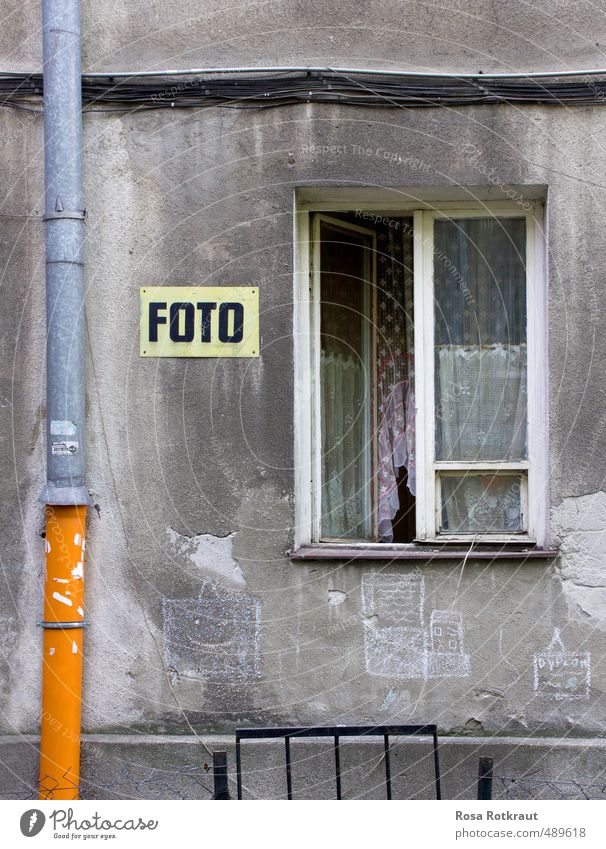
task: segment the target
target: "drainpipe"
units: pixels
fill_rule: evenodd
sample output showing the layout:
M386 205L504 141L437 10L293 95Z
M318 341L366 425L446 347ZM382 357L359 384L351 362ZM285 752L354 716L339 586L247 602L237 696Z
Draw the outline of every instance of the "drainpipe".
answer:
M42 0L43 14L46 293L47 481L40 499L46 506L46 571L43 627L44 631L40 760L40 799L70 800L79 798L81 689L82 681L82 643L84 622L84 589L83 570L86 514L89 498L85 483L85 407L83 258L84 220L82 185L82 122L81 105L80 0Z

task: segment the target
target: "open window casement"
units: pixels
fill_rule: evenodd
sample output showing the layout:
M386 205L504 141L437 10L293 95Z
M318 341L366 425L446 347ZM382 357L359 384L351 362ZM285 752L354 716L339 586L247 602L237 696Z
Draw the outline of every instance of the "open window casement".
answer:
M317 215L314 222L313 268L317 270L314 276L313 370L317 389L315 395L315 448L316 463L315 520L317 538L372 539L376 536L376 517L374 507L376 411L374 400L376 385L375 269L376 237L371 230L342 222L335 218Z
M544 546L546 485L544 305L540 227L534 212L497 204L438 211L434 209L385 214L352 212L309 213L308 264L301 269L309 279L308 317L301 319L299 339L299 388L308 387L311 403L307 413L299 400L299 452L306 444L310 459L299 454L298 519L300 542L340 542L358 545L405 544L428 541L505 543L530 541ZM300 472L307 461L312 484L307 496ZM301 355L309 364L309 375L301 367Z

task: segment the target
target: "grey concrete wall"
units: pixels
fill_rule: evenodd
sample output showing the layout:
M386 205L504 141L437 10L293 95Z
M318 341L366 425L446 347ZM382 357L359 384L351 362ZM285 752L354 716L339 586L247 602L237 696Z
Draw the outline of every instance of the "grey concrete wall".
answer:
M477 107L437 110L378 110L315 106L262 110L207 109L86 115L85 185L88 214L87 278L89 482L93 500L88 537L86 656L83 723L85 730L109 733L227 731L240 723L437 722L444 731L594 736L606 730L603 690L606 684L605 463L606 448L604 311L606 112L599 101L593 107ZM562 553L555 563L468 562L445 565L292 563L286 555L293 541L293 443L292 246L294 189L317 182L398 187L486 187L547 186L548 201L550 536ZM100 68L291 62L391 67L518 68L600 65L600 25L589 6L504 4L455 5L449 14L419 4L297 3L242 4L227 14L222 3L173 3L169 20L160 3L106 3L84 6L85 66ZM44 345L41 118L4 108L0 113L1 233L0 389L2 502L0 516L2 546L0 729L8 735L36 732L39 708L41 587L43 575L43 508L37 502L44 474ZM138 358L138 287L145 285L254 285L260 288L262 355L258 360L143 360ZM376 662L363 586L384 573L424 596L423 616L452 606L463 614L465 658L454 676L388 674ZM591 668L589 696L555 702L534 690L533 661L549 644L557 627L567 648ZM11 20L0 67L34 67L39 61L36 4L21 4ZM208 624L213 615L231 619L242 648L237 666L203 645L222 638ZM353 145L395 152L403 161L357 155ZM343 153L309 154L309 145L342 145Z
M486 756L493 759L492 795L494 799L584 799L603 800L606 796L604 781L604 741L542 738L488 738L470 735L444 738L439 741L441 791L443 799L477 799L479 757ZM210 799L214 788L211 751L226 751L228 767L228 787L232 799L237 797L234 741L232 736L150 735L84 735L82 743L82 799ZM433 753L429 739L390 738L390 764L393 799L436 799ZM375 740L340 740L342 791L343 799L384 799L386 794L383 740L379 737ZM333 741L314 738L291 743L293 798L298 799L334 799L336 795ZM285 749L281 741L245 741L241 750L243 799L286 799ZM37 738L25 736L0 738L2 757L0 772L1 798L36 798Z
M221 0L135 0L127 5L118 0L82 0L84 61L85 70L200 67L271 64L315 64L459 70L548 70L578 64L584 68L604 66L605 22L599 9L589 3L570 4L567 0L542 0L531 5L517 0L503 0L498 6L488 0L479 0L471 6L464 0L448 0L438 5L397 0L337 0L328 6L320 0L276 0L232 2ZM6 0L0 48L4 68L27 70L41 62L40 17L38 0Z

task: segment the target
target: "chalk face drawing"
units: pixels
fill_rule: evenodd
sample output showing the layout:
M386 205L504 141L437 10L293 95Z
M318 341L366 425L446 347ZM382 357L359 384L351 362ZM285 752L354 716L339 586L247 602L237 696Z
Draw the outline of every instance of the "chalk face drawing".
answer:
M260 601L247 593L228 591L208 579L203 582L200 596L196 598L174 599L163 598L163 636L165 660L168 666L184 677L204 680L210 682L229 682L253 679L260 675L260 631L261 609Z
M561 639L559 628L555 628L551 642L545 650L537 653L533 656L534 666L534 689L537 695L546 697L555 701L574 700L583 700L589 698L591 669L591 656L589 651L572 652L567 650Z
M368 619L364 632L366 670L372 675L405 679L449 677L464 677L470 674L469 655L464 653L462 615L454 611L432 611L429 630L424 620L425 585L423 576L376 573L364 575L362 579L362 599L364 612Z

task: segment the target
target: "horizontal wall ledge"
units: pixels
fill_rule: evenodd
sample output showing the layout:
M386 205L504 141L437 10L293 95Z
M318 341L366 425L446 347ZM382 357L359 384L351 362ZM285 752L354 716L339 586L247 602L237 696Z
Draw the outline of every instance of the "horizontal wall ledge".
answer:
M598 737L569 737L563 726L549 737L528 734L439 735L443 799L476 800L479 756L488 756L494 759L493 799L501 801L547 799L605 799L603 772L606 739ZM230 796L236 795L234 734L170 735L147 733L82 734L82 799L211 799L213 787L212 760L200 741L212 751L226 751ZM285 799L286 791L283 740L250 740L242 745L244 798ZM335 798L334 756L330 739L307 738L292 743L292 751L296 764L293 789L295 798ZM7 735L0 738L0 799L37 799L38 790L38 758L33 736ZM392 740L394 799L434 798L427 752L432 750L427 738L399 737ZM383 748L383 741L370 738L343 740L343 788L345 798L384 798L384 785L377 781L372 769Z
M553 559L560 553L554 549L544 549L533 547L510 547L502 546L497 549L478 545L472 549L459 547L433 547L417 545L394 546L386 545L372 545L365 547L326 544L305 545L290 552L290 559L294 561L323 560L359 560L422 561L429 562L435 560L460 560L466 558L473 560L513 560L517 561Z

